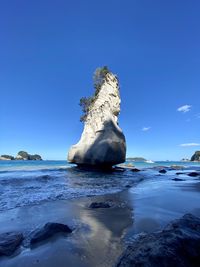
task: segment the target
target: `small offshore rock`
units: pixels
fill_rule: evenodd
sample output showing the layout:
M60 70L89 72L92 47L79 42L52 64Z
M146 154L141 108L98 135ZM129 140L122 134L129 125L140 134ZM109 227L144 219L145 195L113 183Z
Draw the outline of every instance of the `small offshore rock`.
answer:
M125 168L121 167L117 167L113 168L114 171L119 172L125 172L127 170Z
M183 172L177 172L176 175L182 175L186 173Z
M196 172L192 172L188 174L188 176L195 177L200 176L200 173Z
M158 267L162 266L167 267L177 266L182 267L195 267L200 266L200 218L196 217L191 214L187 214L177 220L173 221L166 226L163 231L157 232L150 234L145 233L143 234L139 234L134 240L127 248L119 260L116 266L119 267L131 267L135 266L140 267Z
M58 233L71 233L72 231L67 225L59 223L46 223L42 228L35 231L32 234L30 241L31 244L36 244L34 243L40 242L49 238Z
M19 232L9 232L1 234L0 235L0 256L8 256L12 255L19 246L21 243L23 239L23 234Z
M165 174L167 171L165 169L161 169L160 171L159 169L159 173Z
M133 172L140 172L142 170L136 169L138 168L134 168L130 170Z
M109 203L105 202L92 202L89 207L90 208L94 209L101 208L110 208L111 206Z

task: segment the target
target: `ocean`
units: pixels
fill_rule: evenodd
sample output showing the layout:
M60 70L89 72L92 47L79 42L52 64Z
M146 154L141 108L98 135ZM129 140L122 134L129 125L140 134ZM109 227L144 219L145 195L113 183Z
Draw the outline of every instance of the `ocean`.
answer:
M127 170L123 172L111 172L85 171L77 169L74 165L70 164L66 161L47 161L0 161L0 211L3 211L19 207L30 205L36 205L46 201L62 200L75 198L85 196L93 196L119 192L126 188L134 186L144 179L149 179L156 176L158 172L157 166L164 166L169 167L173 165L183 166L185 170L191 170L200 169L200 163L194 162L175 162L173 161L148 163L146 162L135 162L129 161L126 163L132 163L137 168L146 170L147 172L135 173L130 170ZM176 171L172 171L169 175L174 175Z

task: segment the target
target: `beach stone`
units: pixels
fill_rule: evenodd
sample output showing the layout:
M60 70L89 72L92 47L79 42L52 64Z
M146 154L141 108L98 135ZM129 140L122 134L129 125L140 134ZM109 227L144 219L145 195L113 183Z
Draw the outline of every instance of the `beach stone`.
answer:
M195 177L200 176L200 173L196 172L192 172L188 174L188 176Z
M89 207L90 208L94 209L103 208L110 208L111 206L109 203L105 202L92 202Z
M165 174L167 171L165 169L161 169L160 171L159 169L159 173Z
M176 175L182 175L186 173L183 172L177 172Z
M67 225L59 223L47 223L40 229L35 230L32 234L31 236L30 243L33 244L43 241L53 236L58 233L71 233L72 231Z
M9 232L1 234L0 235L0 256L8 256L12 255L19 246L21 243L23 239L23 234L19 232Z
M178 181L185 181L185 179L178 178L174 178L171 180Z
M83 165L105 169L111 168L114 165L125 162L126 148L126 144L125 137L123 133L118 124L118 117L120 110L120 104L119 85L117 77L111 73L107 73L105 78L96 97L95 98L94 102L90 107L88 114L84 123L84 129L79 142L71 147L68 153L68 160L70 163L74 163L80 166L85 166Z
M163 231L157 232L150 234L145 233L137 235L137 236L127 248L121 257L116 265L118 267L161 267L159 266L170 267L174 266L181 267L195 267L200 266L200 218L196 217L191 214L187 214L177 220L173 221L166 226Z

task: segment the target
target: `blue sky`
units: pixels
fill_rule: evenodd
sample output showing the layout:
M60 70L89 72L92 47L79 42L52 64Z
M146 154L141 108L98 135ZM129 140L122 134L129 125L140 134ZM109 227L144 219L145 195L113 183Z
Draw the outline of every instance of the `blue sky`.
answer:
M15 154L20 150L25 150L31 153L39 153L46 159L65 159L70 146L78 141L82 131L83 125L79 121L81 110L78 104L81 97L91 95L93 91L92 76L94 71L97 67L106 65L119 76L122 102L119 123L125 134L127 142L127 156L142 156L154 160L179 159L191 156L195 150L200 150L200 77L199 73L200 59L200 1L172 0L163 1L157 0L131 0L127 1L107 0L96 1L92 0L54 1L48 0L11 0L1 1L0 6L0 134L0 154ZM179 111L181 106L186 106Z

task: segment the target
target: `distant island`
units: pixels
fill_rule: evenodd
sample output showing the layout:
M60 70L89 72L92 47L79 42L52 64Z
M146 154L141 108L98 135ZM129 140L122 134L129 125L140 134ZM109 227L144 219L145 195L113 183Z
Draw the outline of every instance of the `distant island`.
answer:
M19 151L16 157L10 155L6 155L6 154L0 156L0 160L42 160L42 157L40 155L36 154L33 155L28 153L25 151Z
M126 157L126 162L128 160L140 162L146 162L147 160L145 158L141 157L128 157L127 159Z

